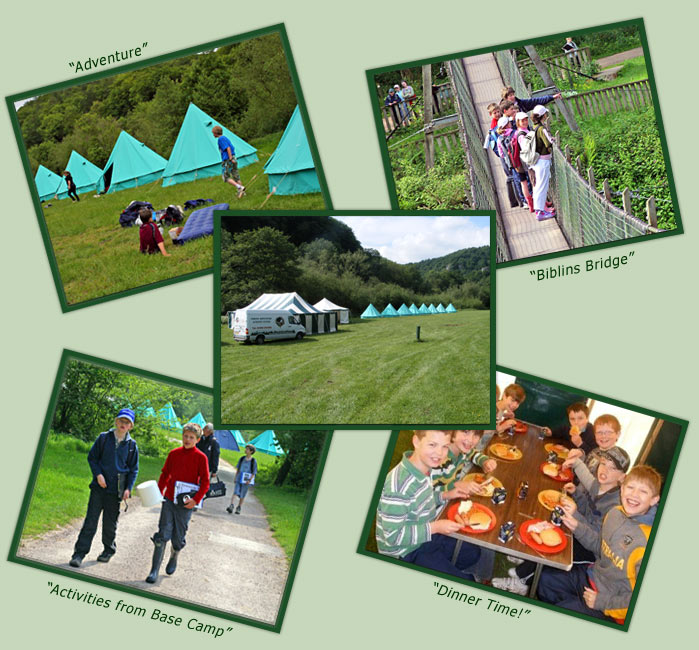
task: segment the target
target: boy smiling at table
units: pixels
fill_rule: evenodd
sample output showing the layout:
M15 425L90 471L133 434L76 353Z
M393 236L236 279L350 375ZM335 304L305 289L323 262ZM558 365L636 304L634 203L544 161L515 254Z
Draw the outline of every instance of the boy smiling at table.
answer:
M463 578L474 579L464 571L476 563L480 555L480 548L467 543L463 544L454 565L451 561L457 541L449 535L461 529L461 525L448 519L436 520L437 509L449 500L468 496L461 486L440 493L434 490L430 473L445 461L452 439L452 431L434 430L414 431L412 439L413 451L405 452L401 461L387 476L377 510L376 527L376 538L379 552L407 562Z
M660 498L661 476L653 467L640 465L631 469L621 487L621 504L610 510L605 517L599 533L585 541L588 548L596 554L596 563L590 566L575 565L570 572L546 568L542 572L538 591L540 600L595 617L623 623L627 612ZM563 518L566 525L572 528L577 539L579 535L574 518L568 514Z
M590 472L595 475L603 452L608 450L615 446L619 438L621 431L621 425L618 419L614 416L610 414L603 414L596 418L594 425L594 430L595 440L597 447L591 450L587 455L583 449L575 449L570 451L565 462L562 464L564 468L572 466L574 460L577 458L583 459Z
M458 486L462 487L467 496L482 493L482 486L475 481L467 481L461 480L468 470L475 465L483 469L485 473L493 472L497 466L497 461L476 450L483 434L483 430L455 430L452 434L452 440L448 450L446 460L430 473L435 490L443 492Z
M570 440L574 447L582 449L586 454L593 450L597 445L595 441L594 430L593 424L589 422L589 409L585 403L577 402L568 406L566 409L570 426L564 425L552 430L547 427L543 428L545 435L557 439Z

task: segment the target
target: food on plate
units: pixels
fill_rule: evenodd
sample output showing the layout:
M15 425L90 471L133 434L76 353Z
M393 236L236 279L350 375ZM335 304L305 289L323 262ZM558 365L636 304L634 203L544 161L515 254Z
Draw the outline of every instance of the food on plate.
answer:
M525 423L517 420L514 426L514 429L516 433L526 433L528 430L528 425Z
M554 490L544 490L538 493L538 501L548 510L553 510L554 507L562 503L562 495L560 491Z
M494 477L484 477L486 476L481 474L475 476L474 481L481 487L480 495L488 497L492 496L495 488L494 481Z
M570 450L563 445L551 443L547 443L544 447L547 452L555 452L558 457L562 459L566 459Z
M558 476L560 467L557 463L545 463L542 469L543 473L548 476L554 478Z
M515 446L501 443L496 443L490 447L493 454L503 459L510 460L519 460L522 456L522 451Z
M543 544L547 546L557 546L561 541L559 534L555 529L545 529L540 533L540 537Z
M464 514L468 512L472 509L473 504L471 500L465 500L460 503L458 510L458 513L463 515Z
M457 511L454 515L454 521L462 526L468 525L468 513L472 508L473 504L471 500L465 500L460 503Z
M474 530L484 530L488 529L491 523L491 517L487 513L480 510L476 510L470 514L468 518L468 526Z
M561 540L558 533L555 528L550 522L543 520L528 526L527 531L533 540L538 544L542 544L548 546L555 546L559 544Z

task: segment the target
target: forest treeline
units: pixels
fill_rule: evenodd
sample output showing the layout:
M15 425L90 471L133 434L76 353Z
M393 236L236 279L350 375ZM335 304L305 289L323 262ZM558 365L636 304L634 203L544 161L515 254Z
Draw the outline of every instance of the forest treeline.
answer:
M170 155L190 101L245 140L284 130L297 102L280 36L274 33L223 47L64 89L39 96L18 109L17 113L33 174L40 163L58 174L64 170L73 149L101 168L105 165L120 131L124 130L167 159Z
M451 302L458 309L490 309L490 250L488 246L465 249L443 257L412 264L399 264L383 257L374 249L361 247L348 226L330 217L292 218L273 217L277 223L260 225L250 221L245 225L237 218L226 218L222 224L221 249L221 314L244 307L264 293L298 292L307 302L314 303L325 297L338 304L349 308L354 316L359 316L370 303L381 310L390 302L397 308L402 304L441 303L446 306Z

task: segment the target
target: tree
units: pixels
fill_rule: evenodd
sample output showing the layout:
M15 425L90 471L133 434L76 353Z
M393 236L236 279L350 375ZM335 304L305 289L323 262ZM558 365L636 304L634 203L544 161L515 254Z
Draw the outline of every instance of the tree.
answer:
M262 293L286 292L292 290L300 274L298 264L298 251L286 235L270 227L264 227L255 230L245 231L234 235L232 243L222 251L222 277L221 281L222 305L222 313L244 306L256 298Z
M318 464L324 445L327 432L314 430L294 431L274 431L279 444L287 452L274 480L274 486L290 485L302 489L310 489L314 480Z

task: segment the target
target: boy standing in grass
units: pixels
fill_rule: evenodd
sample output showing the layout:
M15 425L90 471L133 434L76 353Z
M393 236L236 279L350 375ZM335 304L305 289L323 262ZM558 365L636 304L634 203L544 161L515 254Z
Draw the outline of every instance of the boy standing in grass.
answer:
M107 563L117 550L115 540L121 499L129 498L139 470L139 457L137 445L128 434L134 423L134 410L126 408L120 410L115 420L113 428L100 434L92 446L88 454L88 461L93 477L90 487L90 494L86 516L69 564L76 568L80 566L84 557L88 554L101 514L103 551L96 560Z
M237 197L239 200L245 193L245 187L242 185L237 165L234 148L231 142L224 134L221 126L217 125L212 128L213 135L217 139L217 143L222 159L222 176L224 181L235 186L238 190Z
M163 256L171 256L165 250L163 238L158 227L151 222L152 212L149 208L141 208L139 213L142 223L139 230L140 244L140 252L150 254L157 253L159 249Z
M257 472L257 464L253 456L256 450L253 444L247 444L245 447L245 456L241 456L236 466L236 473L234 493L232 497L231 502L226 511L231 515L234 511L233 509L236 495L239 499L235 514L240 514L242 505L249 489L250 485L254 485L255 479Z
M183 444L169 453L160 475L158 486L164 497L159 522L159 529L151 539L155 545L151 571L145 581L149 583L155 583L162 563L166 543L171 540L171 555L166 567L166 572L169 576L175 572L179 553L186 544L185 537L193 509L205 496L209 488L209 469L206 455L195 447L202 432L200 426L194 423L189 423L183 426L182 436ZM175 494L179 482L198 485L198 490L189 495L181 493Z
M621 505L611 509L605 516L599 533L583 540L570 517L565 525L573 525L575 537L595 553L596 561L592 566L574 565L570 572L547 568L543 570L538 589L539 599L573 611L579 612L595 617L623 623L627 613L647 544L659 501L662 478L654 468L641 464L631 469L621 487Z
M414 451L405 452L402 461L387 475L377 511L376 528L377 547L380 553L414 564L463 578L473 579L473 575L464 571L479 561L480 549L472 544L464 543L454 565L451 561L457 541L448 535L458 531L462 525L448 519L436 520L437 509L451 499L468 497L461 486L445 492L438 492L433 489L431 472L442 465L447 456L452 437L452 431L434 430L414 431L412 440Z

